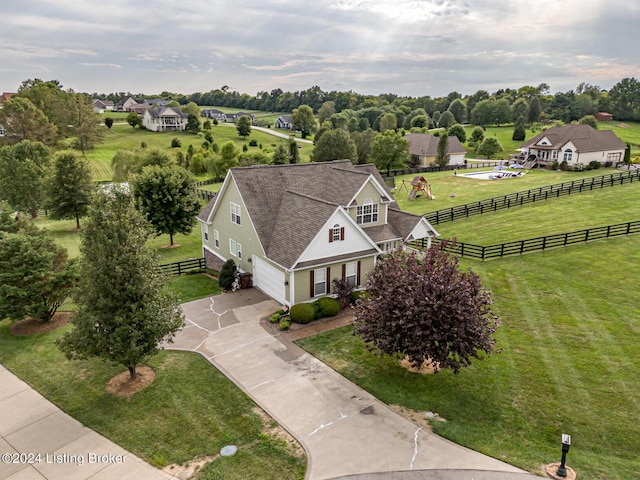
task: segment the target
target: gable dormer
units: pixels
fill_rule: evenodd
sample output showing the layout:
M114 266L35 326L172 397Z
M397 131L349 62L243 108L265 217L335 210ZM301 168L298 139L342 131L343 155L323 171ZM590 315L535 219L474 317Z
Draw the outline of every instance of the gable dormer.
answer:
M544 146L548 147L552 146L552 142L545 136L536 143L536 145L540 146Z
M387 210L388 204L394 200L373 176L369 176L349 203L348 210L350 215L360 227L382 225L387 223Z

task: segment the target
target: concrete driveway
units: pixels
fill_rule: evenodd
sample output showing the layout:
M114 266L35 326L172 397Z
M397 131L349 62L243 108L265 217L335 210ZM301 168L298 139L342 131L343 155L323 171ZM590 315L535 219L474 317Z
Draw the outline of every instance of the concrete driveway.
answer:
M280 335L275 334L261 321L281 306L255 289L249 289L183 304L187 324L168 348L199 352L232 380L300 442L308 454L307 479L328 479L354 475L359 479L384 477L367 475L377 472L396 472L383 478L434 478L435 470L454 470L453 475L439 478L466 479L537 478L512 466L445 440L398 415L374 397Z

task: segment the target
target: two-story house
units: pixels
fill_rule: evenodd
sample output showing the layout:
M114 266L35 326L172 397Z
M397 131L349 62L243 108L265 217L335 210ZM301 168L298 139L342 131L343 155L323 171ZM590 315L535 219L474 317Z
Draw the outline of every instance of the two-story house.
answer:
M410 240L427 239L427 245L438 233L423 217L401 211L376 168L372 164L354 166L349 160L331 162L283 165L260 165L230 169L218 194L198 216L202 229L203 254L209 267L219 270L226 259L234 259L240 271L253 274L253 285L284 305L306 302L331 293L331 281L336 278L345 279L357 288L364 285L380 254L404 245Z
M158 132L169 131L182 131L186 129L188 117L180 108L168 107L156 107L147 109L142 114L142 125L149 130Z

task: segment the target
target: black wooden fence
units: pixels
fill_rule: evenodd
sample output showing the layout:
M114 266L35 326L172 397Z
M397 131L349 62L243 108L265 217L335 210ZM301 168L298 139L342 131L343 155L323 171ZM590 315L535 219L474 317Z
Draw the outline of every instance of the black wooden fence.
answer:
M179 275L192 272L203 270L206 268L205 259L203 258L197 258L184 261L177 262L166 264L158 265L157 268L160 272L169 275L179 276Z
M620 172L550 185L483 200L427 213L423 216L433 225L454 221L459 219L523 205L557 198L561 196L574 194L632 182L640 180L640 170L630 172Z
M534 238L484 246L458 242L454 243L446 240L435 240L440 244L444 243L445 250L460 256L483 260L538 251L601 239L631 234L640 233L640 220L630 222L610 225ZM424 250L426 247L424 239L410 243L413 248Z

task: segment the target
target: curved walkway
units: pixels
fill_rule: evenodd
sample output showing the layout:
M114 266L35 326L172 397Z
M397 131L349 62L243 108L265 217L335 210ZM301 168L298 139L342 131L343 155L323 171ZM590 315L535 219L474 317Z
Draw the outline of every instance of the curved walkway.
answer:
M176 478L153 467L126 450L90 429L62 411L0 364L0 455L0 480L111 480L115 479L126 480L166 480Z
M186 326L179 332L170 348L200 353L242 389L301 443L308 455L307 480L340 478L346 475L362 475L351 478L363 479L386 478L429 479L439 469L456 471L440 478L463 480L537 478L517 468L445 440L398 415L377 399L295 345L283 335L273 335L261 321L281 306L255 289L247 289L181 305L186 317ZM429 470L431 476L419 476L419 470ZM394 472L383 477L372 475L376 472Z

